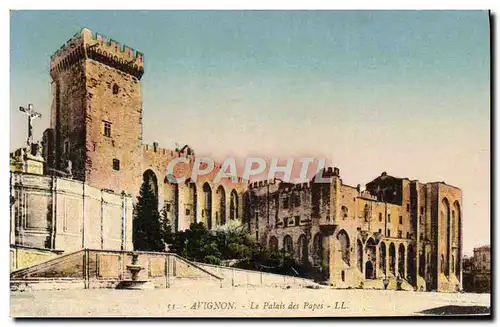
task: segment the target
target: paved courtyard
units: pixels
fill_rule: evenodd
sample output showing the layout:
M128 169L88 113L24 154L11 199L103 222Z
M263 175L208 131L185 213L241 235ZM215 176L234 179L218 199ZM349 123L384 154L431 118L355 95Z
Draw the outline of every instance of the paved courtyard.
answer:
M471 306L490 307L490 294L457 294L393 291L316 289L267 287L223 288L210 288L202 289L198 288L186 288L155 289L147 290L118 290L112 289L33 291L23 292L11 292L11 317L32 317L36 316L53 317L73 316L112 317L179 317L256 317L333 316L337 317L348 316L396 316L422 314L420 311L446 306L473 307Z

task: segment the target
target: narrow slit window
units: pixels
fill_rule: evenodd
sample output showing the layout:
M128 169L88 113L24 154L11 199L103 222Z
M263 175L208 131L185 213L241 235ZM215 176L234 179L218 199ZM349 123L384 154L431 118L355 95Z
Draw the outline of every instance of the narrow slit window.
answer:
M118 171L120 170L120 161L117 159L113 159L113 170Z

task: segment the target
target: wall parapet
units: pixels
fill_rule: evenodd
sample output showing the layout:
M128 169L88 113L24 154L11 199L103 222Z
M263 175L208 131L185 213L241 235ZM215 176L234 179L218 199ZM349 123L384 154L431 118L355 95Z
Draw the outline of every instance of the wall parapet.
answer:
M68 69L82 60L87 59L92 59L131 75L140 80L144 72L144 54L126 45L122 45L113 39L109 39L97 33L93 34L91 30L84 28L70 39L59 49L51 56L50 67L51 76L53 77L60 72Z
M53 249L75 250L88 246L100 247L105 245L110 248L121 249L132 249L132 222L133 200L131 196L125 193L117 194L108 192L88 185L80 181L53 176L48 177L37 175L11 172L11 195L13 199L11 209L11 244L19 246Z

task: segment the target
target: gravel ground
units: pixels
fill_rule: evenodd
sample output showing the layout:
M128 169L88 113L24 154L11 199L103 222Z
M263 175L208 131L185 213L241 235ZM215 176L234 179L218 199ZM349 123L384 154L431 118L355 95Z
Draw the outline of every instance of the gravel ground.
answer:
M12 317L286 317L309 316L331 317L366 316L392 316L423 315L422 311L447 306L454 306L464 307L463 313L472 307L490 307L490 294L461 294L368 290L338 290L325 288L319 289L265 287L225 288L209 288L201 289L197 286L192 288L181 288L138 290L124 290L108 289L11 292L11 306L10 311Z

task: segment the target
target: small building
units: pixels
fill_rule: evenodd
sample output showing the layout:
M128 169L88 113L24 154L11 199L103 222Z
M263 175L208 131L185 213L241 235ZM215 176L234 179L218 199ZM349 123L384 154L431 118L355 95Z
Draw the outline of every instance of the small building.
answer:
M472 257L464 257L463 269L464 279L464 291L468 292L485 293L491 293L491 271L490 252L491 250L489 245L485 245L477 248L474 248Z

